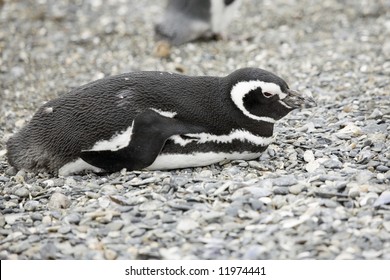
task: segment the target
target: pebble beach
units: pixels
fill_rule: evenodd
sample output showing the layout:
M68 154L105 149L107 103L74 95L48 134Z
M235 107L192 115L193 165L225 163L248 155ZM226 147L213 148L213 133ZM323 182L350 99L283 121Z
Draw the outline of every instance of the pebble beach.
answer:
M91 0L43 0L33 1L7 0L0 9L0 259L169 259L390 259L390 2L386 0L369 1L305 0L300 1L268 0L256 1L244 0L228 31L228 39L206 42L194 42L171 48L169 56L162 58L156 55L156 44L153 37L153 26L164 10L165 1ZM63 177L42 173L37 174L16 170L7 163L5 143L10 136L26 124L42 104L76 87L106 76L141 70L171 71L191 75L225 76L241 67L259 67L273 72L286 80L292 89L312 94L318 107L294 111L276 123L274 141L258 160L221 162L210 166L164 171L123 171L104 176L91 173Z

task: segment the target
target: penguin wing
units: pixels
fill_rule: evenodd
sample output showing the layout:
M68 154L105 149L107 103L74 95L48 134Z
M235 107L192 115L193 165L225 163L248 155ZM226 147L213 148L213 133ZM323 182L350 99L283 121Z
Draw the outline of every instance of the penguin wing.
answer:
M163 116L152 110L147 110L136 117L134 121L131 139L129 145L121 149L113 151L109 150L95 151L82 151L80 156L83 160L92 165L103 169L109 172L115 172L125 168L128 170L137 170L145 168L153 163L162 149L166 141L170 136L175 135L191 133L197 133L206 132L205 128L181 122L180 120Z

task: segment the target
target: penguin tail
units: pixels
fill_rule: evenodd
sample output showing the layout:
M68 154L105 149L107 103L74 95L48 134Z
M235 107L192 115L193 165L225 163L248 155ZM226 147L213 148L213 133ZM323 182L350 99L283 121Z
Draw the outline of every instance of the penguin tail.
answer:
M43 151L43 149L39 148L39 145L35 145L29 141L24 137L20 134L16 134L9 139L6 144L7 154L6 154L9 164L18 170L24 169L28 171L36 172L45 171L52 171L50 157L47 152Z

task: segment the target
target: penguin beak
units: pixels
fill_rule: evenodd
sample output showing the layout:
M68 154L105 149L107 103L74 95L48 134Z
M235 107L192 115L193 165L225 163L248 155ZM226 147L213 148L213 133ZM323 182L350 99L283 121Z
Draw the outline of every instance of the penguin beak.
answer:
M296 108L309 108L317 106L316 103L312 97L307 95L305 96L301 94L300 94L296 91L289 89L288 88L287 96L281 100L284 103L288 106L295 109Z

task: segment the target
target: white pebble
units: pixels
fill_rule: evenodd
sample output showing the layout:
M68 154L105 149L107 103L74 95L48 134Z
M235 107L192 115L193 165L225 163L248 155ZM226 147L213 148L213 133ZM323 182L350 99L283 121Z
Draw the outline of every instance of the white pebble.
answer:
M48 205L49 208L60 209L65 209L69 207L71 203L69 198L63 194L61 193L55 192L57 193L53 193L53 194L50 198Z
M179 231L188 232L193 230L199 227L198 221L197 223L196 221L186 218L181 220L180 220L177 225L177 230Z
M309 163L315 160L315 158L313 152L310 150L308 150L304 152L304 160Z

